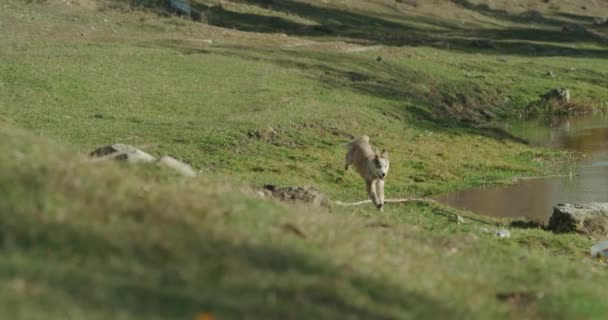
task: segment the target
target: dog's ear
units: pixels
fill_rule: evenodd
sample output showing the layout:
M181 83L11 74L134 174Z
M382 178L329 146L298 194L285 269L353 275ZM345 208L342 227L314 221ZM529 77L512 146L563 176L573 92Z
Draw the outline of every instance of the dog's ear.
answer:
M385 149L383 149L380 154L380 157L386 159L388 159L388 151Z

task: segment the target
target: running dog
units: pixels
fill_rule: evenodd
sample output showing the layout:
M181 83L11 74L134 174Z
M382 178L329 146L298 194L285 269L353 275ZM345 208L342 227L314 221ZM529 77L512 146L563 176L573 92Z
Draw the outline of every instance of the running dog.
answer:
M388 154L386 150L382 150L382 152L374 151L369 143L369 137L364 135L344 145L348 150L345 159L345 170L348 170L350 165L354 165L355 170L362 176L365 181L368 195L375 206L381 211L383 211L384 201L384 181L389 169L389 165Z

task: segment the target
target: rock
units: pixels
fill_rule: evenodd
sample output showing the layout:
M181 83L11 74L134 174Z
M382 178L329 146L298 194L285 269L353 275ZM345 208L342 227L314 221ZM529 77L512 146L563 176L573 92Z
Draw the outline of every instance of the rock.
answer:
M547 229L557 233L570 233L570 232L600 237L604 237L608 235L608 203L591 203L582 205L562 204L555 206L552 216L550 217Z
M461 216L460 215L456 215L456 220L457 224L463 224L465 223L465 219Z
M599 17L594 19L593 24L596 26L604 26L608 25L608 17Z
M590 248L590 253L593 258L596 258L604 261L604 262L608 261L608 240L604 240L596 244Z
M258 189L260 190L256 190L256 195L257 195L262 198L267 198L272 196L272 192L266 189Z
M120 160L125 160L134 163L139 162L143 162L148 163L156 161L156 158L132 146L124 144L113 144L100 147L89 154L89 157L94 158L97 160L115 159Z
M169 0L169 4L171 8L175 13L179 15L190 16L192 11L191 7L188 1L189 0Z
M510 231L505 229L501 229L501 230L496 231L495 235L500 238L507 238L511 237L511 235Z
M471 45L478 48L485 49L496 49L497 47L494 41L487 39L476 39L471 42Z
M159 164L163 165L176 171L185 176L192 177L196 177L197 173L190 165L174 158L170 156L164 156L159 160Z
M265 185L263 189L270 191L273 197L285 201L299 202L308 203L317 206L321 206L328 207L330 203L329 197L314 187L310 186L305 186L301 187L297 186L279 187L272 185Z
M544 75L551 78L555 78L556 76L554 72L553 71L549 71Z
M570 92L568 89L564 88L555 88L540 96L540 97L546 101L556 101L562 103L569 103L570 101Z
M385 62L383 58L380 56L379 55L376 59L376 61L380 63L384 63Z

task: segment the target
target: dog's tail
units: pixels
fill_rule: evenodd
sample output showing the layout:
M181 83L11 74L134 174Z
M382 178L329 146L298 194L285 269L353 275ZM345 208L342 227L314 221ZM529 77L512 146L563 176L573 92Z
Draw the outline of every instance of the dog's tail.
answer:
M369 143L369 138L367 135L363 135L351 141L342 145L346 148L350 148L353 144L361 142L368 143Z

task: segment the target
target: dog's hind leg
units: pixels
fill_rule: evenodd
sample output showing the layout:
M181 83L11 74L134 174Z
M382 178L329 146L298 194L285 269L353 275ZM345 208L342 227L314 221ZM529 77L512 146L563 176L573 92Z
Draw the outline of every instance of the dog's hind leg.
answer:
M369 198L370 198L375 206L379 208L379 202L376 191L376 185L374 181L366 181L366 186Z
M354 154L353 149L350 149L347 153L345 159L345 171L347 171L350 165L352 165L354 161Z

